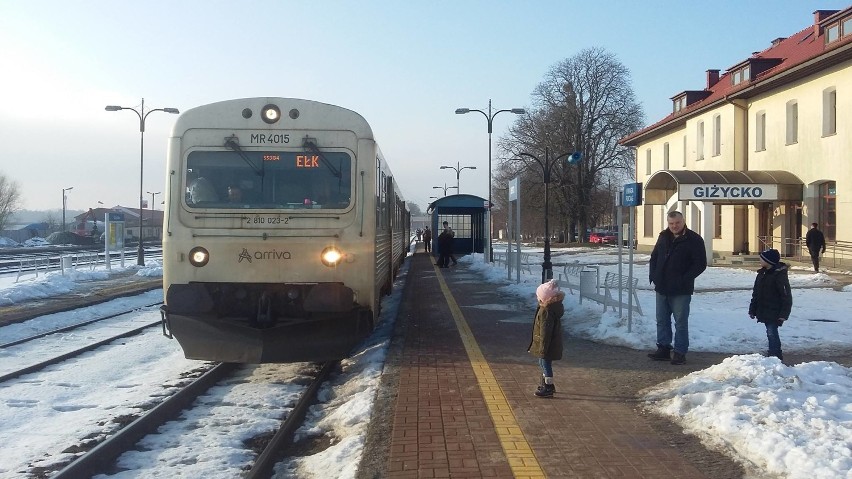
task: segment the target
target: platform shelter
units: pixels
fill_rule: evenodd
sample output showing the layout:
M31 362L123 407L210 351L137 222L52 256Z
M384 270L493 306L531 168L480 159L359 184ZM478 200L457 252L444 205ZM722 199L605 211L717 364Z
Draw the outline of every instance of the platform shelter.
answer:
M444 196L430 204L427 209L430 227L433 231L432 240L432 254L438 256L438 250L437 237L443 229L442 222L447 221L449 225L456 233L453 245L453 254L460 255L474 253L483 253L485 247L488 230L486 210L487 199L476 196L464 194Z

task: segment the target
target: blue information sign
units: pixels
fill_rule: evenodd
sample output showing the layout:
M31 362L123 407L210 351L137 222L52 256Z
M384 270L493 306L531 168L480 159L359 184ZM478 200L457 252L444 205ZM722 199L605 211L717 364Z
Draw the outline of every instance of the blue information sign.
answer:
M108 220L112 222L116 222L123 221L125 220L124 215L123 213L115 213L111 212L107 214L109 215Z
M622 206L638 206L642 204L642 183L632 183L624 185Z

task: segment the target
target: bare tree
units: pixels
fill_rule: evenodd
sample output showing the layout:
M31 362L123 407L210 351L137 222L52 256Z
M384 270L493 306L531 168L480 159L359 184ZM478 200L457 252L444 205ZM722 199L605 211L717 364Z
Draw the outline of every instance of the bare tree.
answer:
M409 209L411 216L422 216L422 210L421 210L419 205L413 202L407 202L407 205Z
M499 139L498 146L506 156L498 161L499 168L498 185L503 186L508 178L520 175L526 184L522 191L530 193L527 201L543 206L543 169L537 162L527 159L518 160L520 152L533 154L544 162L546 150L551 163L550 203L563 223L564 230L575 230L580 239L599 214L591 207L613 181L633 176L634 154L630 148L619 145L618 140L639 129L643 121L643 113L631 87L629 71L611 54L600 48L590 48L556 64L532 93L533 107L511 127L508 136ZM583 155L579 164L569 165L564 160L554 161L558 156L576 151Z
M50 232L59 231L61 221L58 217L58 213L54 210L50 210L45 212L42 221L48 225L46 231Z
M5 176L6 175L0 172L0 230L4 230L11 216L20 209L20 192L18 184Z

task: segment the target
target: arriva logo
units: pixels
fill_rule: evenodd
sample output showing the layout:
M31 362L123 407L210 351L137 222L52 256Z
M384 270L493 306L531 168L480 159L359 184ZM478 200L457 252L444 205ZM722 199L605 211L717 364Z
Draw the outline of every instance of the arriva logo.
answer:
M278 252L277 250L265 251L256 251L251 253L244 247L242 251L239 255L238 260L239 264L245 259L248 263L252 263L252 259L261 260L287 260L291 259L291 255L289 251Z

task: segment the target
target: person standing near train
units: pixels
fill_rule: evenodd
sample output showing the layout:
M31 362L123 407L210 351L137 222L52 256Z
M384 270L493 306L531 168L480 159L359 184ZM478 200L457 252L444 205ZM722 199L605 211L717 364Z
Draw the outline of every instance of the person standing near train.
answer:
M432 232L427 225L424 229L423 234L423 238L425 251L426 253L430 253L432 249L431 250Z
M439 234L438 239L439 256L437 266L443 268L447 268L449 265L450 258L452 254L452 248L453 238L452 231L447 226L447 222L444 222L445 229Z

